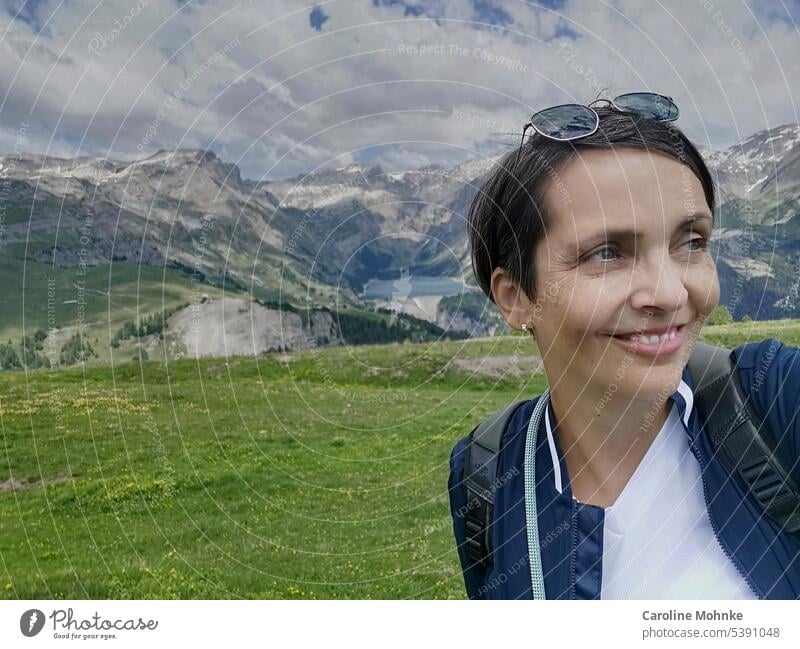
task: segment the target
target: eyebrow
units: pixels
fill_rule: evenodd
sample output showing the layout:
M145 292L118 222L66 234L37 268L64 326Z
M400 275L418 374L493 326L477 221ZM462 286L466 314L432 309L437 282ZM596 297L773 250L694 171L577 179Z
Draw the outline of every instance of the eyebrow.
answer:
M610 242L623 244L627 243L636 242L642 239L643 235L641 231L629 228L623 228L621 229L604 231L590 236L578 243L577 248L578 252L585 250L599 243ZM707 221L710 225L714 222L709 212L694 212L686 215L677 225L675 229L677 231L682 230L695 223L702 221Z

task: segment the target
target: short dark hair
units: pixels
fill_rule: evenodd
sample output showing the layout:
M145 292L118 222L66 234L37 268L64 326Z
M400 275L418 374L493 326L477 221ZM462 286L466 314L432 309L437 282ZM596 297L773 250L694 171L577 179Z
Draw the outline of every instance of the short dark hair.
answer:
M711 174L696 147L672 122L661 122L642 115L604 106L594 108L600 117L597 131L590 136L567 142L554 141L537 134L530 137L519 147L508 152L491 169L471 203L468 216L469 234L473 271L482 290L492 302L491 277L496 267L503 267L531 301L536 300L535 250L552 219L547 200L548 190L558 182L557 171L584 149L630 148L665 153L689 167L699 179L713 218L715 209L715 187ZM519 152L519 163L514 164Z

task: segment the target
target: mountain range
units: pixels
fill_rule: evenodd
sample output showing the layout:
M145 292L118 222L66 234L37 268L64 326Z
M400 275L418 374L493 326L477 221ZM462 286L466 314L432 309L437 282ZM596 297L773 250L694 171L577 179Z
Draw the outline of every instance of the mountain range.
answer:
M0 254L5 258L36 261L64 268L118 263L179 269L210 283L235 287L263 300L330 307L365 306L361 294L369 279L398 279L403 271L426 277L455 277L474 287L467 237L466 214L476 188L500 155L472 160L450 168L433 165L410 170L386 171L379 166L359 164L325 168L291 179L264 181L242 178L237 165L224 162L209 150L162 151L136 162L85 157L62 159L33 154L6 155L0 159ZM721 304L727 304L736 319L746 314L757 320L796 316L800 251L800 124L791 124L761 131L724 150L700 149L719 186L718 226L712 245L722 284ZM497 319L492 306L476 310L473 297L471 312Z

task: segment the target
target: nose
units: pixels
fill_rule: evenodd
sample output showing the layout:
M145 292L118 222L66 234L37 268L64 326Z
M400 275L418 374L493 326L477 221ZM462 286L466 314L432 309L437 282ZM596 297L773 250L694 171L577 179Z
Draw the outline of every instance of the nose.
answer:
M678 263L666 252L637 259L634 267L629 298L632 307L638 311L661 311L669 313L680 310L688 300L688 291L685 285L685 264Z

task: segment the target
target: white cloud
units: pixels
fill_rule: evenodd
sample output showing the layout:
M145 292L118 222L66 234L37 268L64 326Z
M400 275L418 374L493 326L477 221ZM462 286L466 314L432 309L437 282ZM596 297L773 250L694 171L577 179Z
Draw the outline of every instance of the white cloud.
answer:
M390 170L427 163L449 163L497 150L497 123L519 129L533 110L552 104L593 99L600 84L620 91L647 88L671 94L681 108L680 126L699 143L725 147L757 130L799 120L794 98L798 77L797 27L773 5L768 13L754 0L741 4L686 0L644 4L636 0L571 3L553 11L515 0L497 3L515 21L505 29L476 26L472 6L465 0L428 1L423 16L407 15L403 5L377 7L367 0L341 0L319 3L328 17L318 32L308 22L312 4L288 0L180 5L152 0L102 2L96 9L52 1L38 2L25 22L0 11L0 50L7 65L0 67L0 87L7 89L0 112L0 143L7 151L21 122L31 123L28 142L32 150L61 155L84 154L128 158L175 146L212 146L251 176L283 177L301 173L330 159L359 159L359 152L381 144L385 152L377 159ZM433 46L433 51L410 53L411 46ZM570 56L558 51L561 41L571 44ZM562 35L570 30L579 34L575 42ZM473 118L456 119L454 108ZM507 147L516 146L516 137L508 136Z

